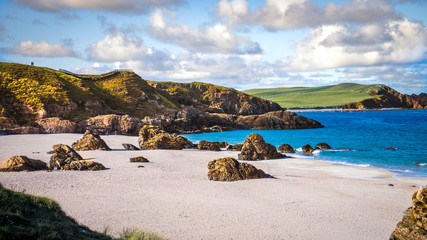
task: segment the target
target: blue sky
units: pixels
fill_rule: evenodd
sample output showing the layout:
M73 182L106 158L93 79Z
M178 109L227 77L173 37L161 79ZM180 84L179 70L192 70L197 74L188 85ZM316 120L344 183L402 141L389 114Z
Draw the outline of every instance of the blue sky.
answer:
M0 0L0 61L39 65L57 69L61 68L80 73L102 73L118 68L132 69L144 79L187 82L194 81L207 82L243 90L253 88L307 86L318 86L349 82L365 84L384 83L404 93L427 92L427 0L354 0L350 1L270 0L261 1L249 0L207 0L203 1L177 0Z

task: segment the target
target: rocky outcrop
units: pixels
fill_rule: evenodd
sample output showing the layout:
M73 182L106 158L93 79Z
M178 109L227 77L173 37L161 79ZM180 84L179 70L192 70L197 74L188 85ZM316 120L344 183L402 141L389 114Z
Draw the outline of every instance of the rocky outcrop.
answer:
M139 157L134 157L130 158L130 162L148 162L150 161L146 158L142 156L137 156Z
M53 117L49 118L44 118L37 121L37 123L40 127L45 133L72 133L76 132L78 128L76 123L73 122L69 120L63 120L57 117Z
M375 94L378 95L373 98L363 100L359 102L347 104L342 106L343 108L348 109L368 109L391 108L419 109L423 109L427 106L425 103L425 93L421 93L420 95L412 95L402 94L391 88L387 86L383 85L384 86L379 87Z
M318 143L316 147L318 149L331 149L331 146L326 143L322 142L323 143Z
M6 172L19 171L27 171L46 170L48 165L44 162L39 160L31 159L25 156L13 156L7 160L3 163L0 169L0 171Z
M306 154L312 154L315 149L308 144L307 144L303 146L302 149L303 153Z
M140 131L138 142L141 150L158 149L170 149L181 150L185 148L191 148L193 144L187 139L183 137L176 134L171 133L167 133L159 128L158 126L148 125L142 127Z
M52 155L49 163L48 168L52 170L56 168L59 170L102 170L106 168L101 164L93 161L87 160L83 160L81 156L70 147L67 145L62 144L58 144L53 146L53 155Z
M111 150L107 145L100 137L100 136L96 134L92 134L89 130L86 130L86 131L81 139L72 144L72 148L78 151L95 150Z
M280 153L295 153L295 151L291 145L287 144L284 144L280 145L278 149Z
M243 144L243 146L241 152L238 156L240 161L241 160L256 160L277 159L282 157L282 155L281 154L277 152L276 147L270 144L265 142L262 136L256 133L253 133L248 136L247 137Z
M406 210L402 219L397 225L390 238L390 240L427 240L427 187L421 187L417 192L413 194L412 201L414 205Z
M134 150L140 150L139 148L131 144L127 143L122 143L122 145L125 149L129 151Z
M132 117L128 115L122 115L122 116L114 114L108 115L101 115L79 122L79 127L82 129L87 129L94 133L99 134L106 135L110 134L133 135L137 135L139 130L144 124L142 120L138 118Z
M211 142L203 140L202 140L198 142L197 148L200 150L218 151L222 150L219 148L225 148L226 145L229 145L225 142Z
M241 163L235 159L228 157L224 158L221 158L208 163L208 176L209 180L220 181L232 181L250 179L262 178L267 175L261 170L254 167L253 165L245 163Z

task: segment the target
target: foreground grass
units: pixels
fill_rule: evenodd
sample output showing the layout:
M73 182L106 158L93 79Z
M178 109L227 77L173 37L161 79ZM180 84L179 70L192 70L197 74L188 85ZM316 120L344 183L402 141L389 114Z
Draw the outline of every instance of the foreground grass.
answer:
M57 203L50 199L45 197L38 197L22 193L12 191L5 188L0 184L0 239L86 239L90 240L101 239L112 239L110 236L93 231L86 227L78 224L75 220L69 217L65 214ZM122 235L122 239L137 240L161 240L164 239L152 233L147 233L140 230L125 230Z
M303 87L285 88L253 89L245 91L243 92L276 102L283 107L288 108L309 108L322 107L339 106L350 103L356 102L375 97L370 94L370 89L378 89L379 85L364 85L349 83L342 84L320 87Z

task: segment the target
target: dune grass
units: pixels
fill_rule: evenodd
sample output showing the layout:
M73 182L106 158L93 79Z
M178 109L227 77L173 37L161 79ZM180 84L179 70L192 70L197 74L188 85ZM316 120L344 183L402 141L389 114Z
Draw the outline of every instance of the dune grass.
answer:
M365 85L350 83L344 83L342 84L319 87L304 87L282 88L254 89L243 91L246 93L266 99L276 102L286 108L305 108L326 107L339 106L350 103L356 102L375 97L371 95L372 91L378 89L381 85L376 84L374 85Z

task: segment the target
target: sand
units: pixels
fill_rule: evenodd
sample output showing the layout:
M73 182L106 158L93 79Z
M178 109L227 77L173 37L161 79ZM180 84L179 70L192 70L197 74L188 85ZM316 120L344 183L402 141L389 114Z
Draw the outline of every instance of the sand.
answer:
M113 151L79 151L82 157L103 163L109 170L93 172L86 171L30 172L0 173L0 183L7 188L36 195L49 197L57 201L65 212L80 223L98 231L106 230L109 235L118 236L126 228L137 228L155 232L169 239L353 239L388 239L404 211L411 205L410 196L422 184L427 184L427 178L409 179L393 178L391 173L380 169L339 166L324 162L302 159L290 159L251 161L253 165L276 177L272 178L229 182L209 181L207 177L207 165L209 161L226 156L237 157L237 152L224 151L218 152L191 150L169 150L125 151L120 143L137 144L137 137L121 136L101 136ZM24 135L0 136L0 162L14 155L23 155L48 162L52 145L60 143L71 145L82 134L52 134L48 135ZM149 159L150 163L130 163L129 157L143 156Z

